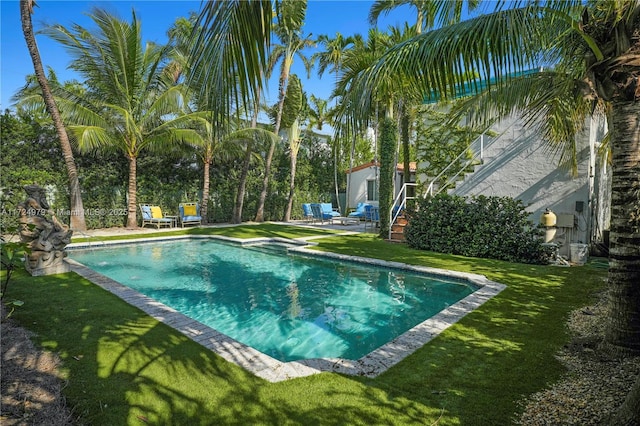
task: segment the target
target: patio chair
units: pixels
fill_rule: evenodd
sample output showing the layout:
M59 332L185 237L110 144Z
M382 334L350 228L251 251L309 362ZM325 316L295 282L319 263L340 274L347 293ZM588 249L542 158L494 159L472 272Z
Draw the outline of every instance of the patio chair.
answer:
M366 207L371 205L368 205L370 204L360 202L357 206L356 210L348 214L349 219L350 218L357 218L364 221L365 217Z
M379 207L375 206L370 206L367 213L365 215L365 223L364 227L366 231L367 225L370 224L372 228L378 227L379 225L380 220Z
M318 203L311 203L310 206L312 213L313 222L318 221L322 223L324 222L321 205Z
M202 221L200 214L200 207L198 203L179 203L179 218L181 225L183 228L187 225L200 225Z
M302 203L303 212L303 216L306 221L314 222L314 218L310 203L304 203L303 205Z
M162 209L158 206L146 204L140 204L140 208L142 216L142 223L141 227L145 227L147 225L155 225L158 229L162 226L171 227L175 226L175 219L172 217L168 217L163 214Z
M340 212L333 208L333 206L329 203L320 203L320 207L322 208L322 215L324 219L332 219L332 218L340 216Z
M340 217L340 213L338 211L334 210L332 204L330 203L322 203L320 204L323 218L323 220L330 220L334 218L335 217Z

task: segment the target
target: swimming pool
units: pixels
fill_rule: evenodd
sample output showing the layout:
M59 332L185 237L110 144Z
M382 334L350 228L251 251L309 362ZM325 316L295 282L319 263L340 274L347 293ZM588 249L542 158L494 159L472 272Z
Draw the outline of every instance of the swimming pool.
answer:
M373 352L379 351L427 320L454 308L484 285L471 282L464 277L441 277L418 271L403 270L390 263L385 267L314 256L299 254L303 249L287 251L258 246L246 247L208 239L183 239L176 241L146 243L70 252L71 258L112 279L182 313L192 319L284 363L302 360L308 366L312 360L337 359L358 362Z

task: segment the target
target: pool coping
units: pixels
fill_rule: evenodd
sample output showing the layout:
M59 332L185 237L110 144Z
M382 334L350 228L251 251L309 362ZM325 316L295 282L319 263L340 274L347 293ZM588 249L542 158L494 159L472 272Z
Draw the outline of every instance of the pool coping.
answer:
M243 245L270 243L282 243L292 245L289 251L306 255L325 257L421 273L432 274L468 281L480 288L474 292L412 328L389 342L356 360L337 358L324 358L282 362L238 341L116 281L101 274L71 259L66 259L72 271L138 308L157 320L166 324L225 359L270 382L278 382L325 372L331 372L373 378L386 371L423 346L449 327L502 291L506 285L489 280L483 275L441 269L321 251L309 249L314 243L304 239L264 238L240 239L221 236L172 236L152 238L142 238L94 243L73 243L66 246L71 250L141 243L160 242L189 239L212 239L223 240Z

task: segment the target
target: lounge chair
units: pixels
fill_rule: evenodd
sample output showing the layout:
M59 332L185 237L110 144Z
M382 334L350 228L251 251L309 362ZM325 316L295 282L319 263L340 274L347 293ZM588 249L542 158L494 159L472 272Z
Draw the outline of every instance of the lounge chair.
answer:
M158 206L146 204L140 204L140 208L142 216L142 223L141 227L148 225L155 225L158 229L162 226L171 227L175 226L175 219L171 217L168 217L163 214L162 209Z
M200 225L202 221L200 214L200 207L198 203L179 203L179 218L181 225L183 228L187 225Z
M335 217L339 217L340 213L336 210L333 207L331 203L322 203L320 204L323 216L323 219L328 220L330 220Z
M312 203L311 207L314 220L319 220L322 224L326 220L330 221L336 217L340 217L340 213L334 210L331 203Z
M303 215L305 220L313 222L314 218L310 203L306 203L302 204L303 211Z
M313 221L320 221L322 224L324 222L321 205L318 203L311 203L310 206L312 213Z
M363 220L365 219L365 215L366 209L367 206L371 206L369 204L360 202L357 206L356 210L348 214L349 219L350 218L357 218Z
M365 231L367 228L367 224L371 224L372 229L373 228L379 226L380 219L379 208L378 206L369 206L365 214Z

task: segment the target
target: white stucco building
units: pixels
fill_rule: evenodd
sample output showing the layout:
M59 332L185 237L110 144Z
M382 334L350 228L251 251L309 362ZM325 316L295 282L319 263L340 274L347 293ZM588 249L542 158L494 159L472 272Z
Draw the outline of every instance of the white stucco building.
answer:
M378 205L379 175L379 162L372 161L358 166L350 170L347 170L347 184L348 188L347 199L347 208L355 208L360 203L368 203L374 205ZM395 183L394 197L400 191L404 177L404 164L397 164L394 181ZM410 180L415 183L416 169L416 162L410 162Z
M449 193L462 196L508 196L523 201L533 223L539 223L545 209L549 209L556 214L558 220L555 240L560 246L560 254L568 256L571 243L599 244L606 240L609 223L610 171L606 164L601 164L597 157L597 150L606 132L605 119L587 119L584 131L576 139L577 175L573 177L568 169L559 167L559 157L543 142L538 130L530 126L526 127L521 119L513 117L501 122L492 128L496 137L483 137L482 156L472 173L466 173ZM354 168L350 174L351 179L347 196L349 207L355 207L359 201L377 204L378 165L372 162ZM419 188L418 193L425 192L430 182L428 177L420 174L421 165L417 164ZM396 171L396 195L400 189L402 168ZM412 162L411 181L415 181L416 166Z
M526 127L517 116L501 122L493 128L498 136L484 139L482 160L473 173L466 174L450 193L462 196L484 195L489 196L508 196L523 201L533 223L538 223L546 208L557 215L557 228L555 241L561 245L561 254L568 255L570 243L582 243L589 244L596 241L602 241L603 231L608 228L608 197L608 169L599 165L597 159L597 149L606 131L604 120L588 119L583 132L576 139L577 175L571 176L570 170L559 165L559 157L542 140L534 127Z

